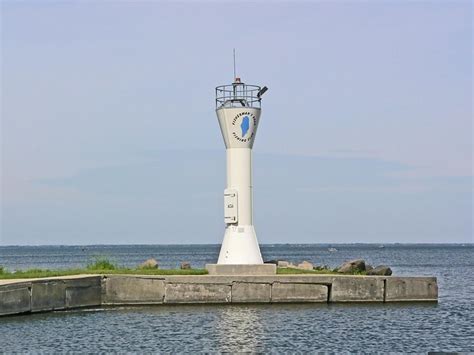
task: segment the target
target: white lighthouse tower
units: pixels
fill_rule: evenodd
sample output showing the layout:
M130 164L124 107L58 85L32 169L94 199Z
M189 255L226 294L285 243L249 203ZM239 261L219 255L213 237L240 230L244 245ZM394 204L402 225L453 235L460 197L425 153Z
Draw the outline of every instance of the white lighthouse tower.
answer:
M268 88L244 84L239 78L235 78L233 84L216 87L216 113L226 148L227 164L227 186L224 192L224 218L226 226L224 237L217 264L248 265L264 264L262 258L253 223L252 180L252 150L261 114L261 97Z

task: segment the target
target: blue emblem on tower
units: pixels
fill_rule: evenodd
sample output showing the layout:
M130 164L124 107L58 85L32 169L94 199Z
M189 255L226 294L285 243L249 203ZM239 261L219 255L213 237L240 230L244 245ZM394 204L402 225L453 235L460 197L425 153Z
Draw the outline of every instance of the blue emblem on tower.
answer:
M249 130L250 126L250 121L248 116L244 116L243 118L240 126L242 131L242 138L245 137L245 136Z

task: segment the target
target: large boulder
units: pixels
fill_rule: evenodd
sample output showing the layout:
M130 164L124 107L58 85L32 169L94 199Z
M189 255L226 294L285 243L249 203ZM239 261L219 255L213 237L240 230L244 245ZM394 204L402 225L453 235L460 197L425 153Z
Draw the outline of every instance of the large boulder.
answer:
M278 261L277 264L278 267L283 268L288 268L290 264L288 261Z
M313 264L307 261L303 261L303 262L297 265L297 269L306 270L313 270Z
M371 275L388 276L392 275L392 271L390 267L384 265L380 265L368 271L367 270L367 275Z
M156 269L159 267L158 263L154 258L150 258L141 264L140 267L142 269Z
M188 262L182 262L180 266L180 269L185 270L191 269L191 264Z
M344 263L337 268L337 272L342 273L353 273L362 272L366 271L366 265L364 260L362 259L358 259L354 260L348 261Z

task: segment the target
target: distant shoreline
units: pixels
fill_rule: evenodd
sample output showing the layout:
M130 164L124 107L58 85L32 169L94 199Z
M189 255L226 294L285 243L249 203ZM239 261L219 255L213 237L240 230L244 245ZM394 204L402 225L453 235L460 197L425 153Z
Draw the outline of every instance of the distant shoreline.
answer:
M277 246L294 245L304 246L307 245L319 245L324 247L337 246L381 246L379 245L388 246L467 246L474 247L474 242L444 243L403 243L399 242L385 243L379 243L260 243L260 246L267 247ZM113 247L118 246L122 247L135 246L164 246L169 247L192 246L218 246L222 245L218 243L214 244L206 243L201 244L195 243L183 244L166 244L158 243L154 244L148 243L135 243L133 244L31 244L13 245L15 244L7 245L0 245L0 248L15 247L102 247Z

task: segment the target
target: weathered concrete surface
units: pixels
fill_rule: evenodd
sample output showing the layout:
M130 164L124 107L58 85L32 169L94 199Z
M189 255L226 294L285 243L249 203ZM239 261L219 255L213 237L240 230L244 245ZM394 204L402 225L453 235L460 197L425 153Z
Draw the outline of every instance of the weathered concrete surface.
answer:
M31 293L31 311L33 312L48 311L64 309L66 306L66 291L65 282L62 280L53 280L47 281L32 282Z
M276 275L276 264L267 264L245 265L219 264L206 264L206 269L210 275Z
M384 278L374 276L370 277L364 276L343 276L339 277L334 277L331 287L329 302L384 302Z
M0 315L18 314L31 311L31 293L30 295L31 284L27 283L21 284L15 284L5 285L0 288Z
M388 302L411 301L437 301L438 297L438 288L436 278L432 277L413 277L409 278L405 277L387 277L385 283L386 281L385 301Z
M348 276L332 275L298 274L282 274L278 275L265 275L261 276L243 275L219 275L221 276L213 275L172 275L164 277L165 283L184 283L223 284L230 285L234 282L263 283L283 282L296 283L313 283L330 285L335 277L346 277ZM149 276L152 277L159 277L157 276Z
M232 303L269 303L271 300L271 283L254 283L238 282L234 282L232 286Z
M101 276L82 276L75 276L57 277L23 280L8 280L0 285L0 315L15 314L30 312L39 312L101 305Z
M302 302L382 302L437 301L438 293L437 280L433 277L350 276L341 275L294 274L296 275L264 275L260 276L250 275L175 275L171 276L157 275L120 275L60 277L28 280L11 280L0 283L0 315L4 315L105 305L132 304L231 303L259 302L263 303Z
M199 284L219 284L232 286L232 281L236 278L232 276L226 276L204 275L171 275L165 277L165 283L168 284L176 283L179 284L183 284L187 283L194 284L198 283Z
M105 276L102 281L102 295L104 304L140 304L163 303L165 292L165 287L163 279L137 277L133 276Z
M102 303L102 297L101 276L93 276L91 277L85 277L81 279L69 279L65 280L66 294L65 293L66 303L66 308L75 308L95 306L100 306Z
M324 285L316 284L294 283L287 283L275 282L272 286L271 297L271 301L275 303L284 302L328 302L328 286Z
M227 303L231 301L231 286L215 284L202 284L180 283L170 283L165 285L165 296L164 301L169 304L180 303Z

